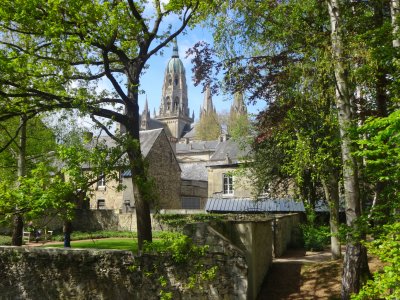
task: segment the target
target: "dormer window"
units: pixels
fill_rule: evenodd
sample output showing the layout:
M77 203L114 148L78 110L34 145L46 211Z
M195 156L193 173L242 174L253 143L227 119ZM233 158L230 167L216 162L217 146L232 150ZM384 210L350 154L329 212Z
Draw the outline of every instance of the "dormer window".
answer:
M178 78L175 78L175 85L178 85Z

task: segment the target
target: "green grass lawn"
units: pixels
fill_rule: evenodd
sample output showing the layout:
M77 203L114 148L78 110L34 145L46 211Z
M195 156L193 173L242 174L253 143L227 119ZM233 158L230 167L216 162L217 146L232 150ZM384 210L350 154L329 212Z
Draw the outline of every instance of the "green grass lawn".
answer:
M126 250L136 252L138 247L137 246L137 240L130 238L108 238L104 239L99 239L84 241L71 241L71 248L88 248L103 249L107 249ZM62 248L64 243L58 244L49 244L43 246L45 247L53 247Z
M104 249L125 250L135 252L139 251L138 250L137 240L130 238L106 238L104 239L99 239L80 241L82 240L75 241L71 241L71 248L81 248ZM162 241L159 239L154 239L152 245L152 250L158 250L163 249ZM58 244L46 244L41 247L51 247L62 248L64 243L60 243Z

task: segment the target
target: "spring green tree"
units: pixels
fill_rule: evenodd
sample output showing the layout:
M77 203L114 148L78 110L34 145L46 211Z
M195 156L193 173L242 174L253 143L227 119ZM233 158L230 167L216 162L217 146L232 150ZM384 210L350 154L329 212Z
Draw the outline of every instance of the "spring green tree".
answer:
M317 178L324 186L325 194L337 196L339 174L343 183L343 195L345 200L347 225L350 229L347 239L342 286L342 298L346 299L359 290L367 270L366 250L361 241L365 236L365 228L362 224L362 213L368 200L370 184L369 179L363 176L365 166L363 160L354 155L357 136L357 128L370 115L384 116L397 109L398 89L398 1L269 1L223 2L224 12L212 19L216 29L214 37L215 52L222 60L215 64L217 71L224 71L224 88L228 87L233 91L244 90L250 93L250 101L266 101L268 108L259 116L261 133L256 142L256 155L264 162L264 180L278 176L265 173L269 171L295 179L297 183L303 184L308 181L314 184ZM205 79L207 85L216 76L208 71L214 62L213 52L203 44L193 51L197 56L194 62L205 62L197 68L196 79ZM383 185L379 183L373 187L378 198L384 198L385 194L381 192ZM323 126L330 117L332 121L329 126ZM327 188L327 184L331 185L331 192ZM265 147L260 146L260 142L265 143ZM382 203L390 201L387 197Z
M41 111L51 111L57 109L77 109L91 117L93 121L117 141L122 144L122 135L129 138L129 142L123 143L129 160L132 173L133 190L136 207L139 248L143 246L143 241L152 239L150 212L150 206L145 197L148 184L139 143L139 116L138 97L140 86L140 76L146 69L149 58L158 53L188 26L198 21L213 8L213 2L196 0L174 1L136 1L132 0L118 1L91 1L87 0L71 1L2 1L0 9L0 28L1 34L0 45L0 121L23 114L29 115ZM120 135L113 135L100 117L122 124ZM175 23L170 25L171 16Z

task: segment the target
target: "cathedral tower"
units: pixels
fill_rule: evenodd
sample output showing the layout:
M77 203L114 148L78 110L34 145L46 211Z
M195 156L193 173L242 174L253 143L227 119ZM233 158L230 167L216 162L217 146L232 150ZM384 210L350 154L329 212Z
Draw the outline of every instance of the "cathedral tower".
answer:
M185 70L182 62L179 57L178 48L176 39L172 42L174 43L172 56L168 63L164 74L164 78L162 90L162 95L159 113L155 118L165 124L166 124L172 137L179 139L187 132L190 130L190 125L194 120L190 116L188 104L187 88Z

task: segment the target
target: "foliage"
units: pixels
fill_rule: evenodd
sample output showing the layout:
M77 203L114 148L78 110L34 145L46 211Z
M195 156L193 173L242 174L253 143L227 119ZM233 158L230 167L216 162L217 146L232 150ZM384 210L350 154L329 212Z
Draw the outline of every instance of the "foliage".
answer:
M303 234L304 246L306 250L315 251L321 251L325 249L330 243L330 231L329 226L319 226L311 224L305 224L301 226L302 232Z
M42 116L36 116L27 121L26 144L25 154L26 156L27 170L31 169L39 162L45 162L51 160L52 156L52 151L55 151L57 146L53 130L44 124ZM17 181L17 157L21 147L19 139L21 130L19 118L14 117L6 121L0 122L0 181Z
M192 215L184 214L157 214L156 217L160 222L169 226L176 228L180 228L186 225L186 224L200 222L205 222L217 220L221 220L222 217L220 215L212 214L190 214Z
M66 182L62 177L58 175L54 176L54 168L44 163L39 163L30 172L27 176L18 178L18 187L15 183L8 181L4 181L0 182L0 206L1 218L5 219L9 218L17 211L25 216L28 221L48 213L50 210L63 211L68 215L74 206L70 200L74 193L74 187L70 182Z
M167 253L171 254L172 259L177 263L184 263L191 259L198 257L205 254L207 247L199 247L194 245L189 237L183 234L175 232L162 232L159 237L160 239L160 244L150 243L146 243L143 251L149 252L158 250L162 253Z
M151 241L151 224L149 204L143 198L146 175L138 143L139 135L139 108L138 101L140 77L147 67L147 62L152 56L157 54L187 27L201 20L215 8L213 1L170 1L166 3L162 1L92 1L88 0L64 1L61 6L59 1L38 0L34 2L3 0L0 10L0 103L0 121L24 114L30 117L39 112L53 111L61 109L78 109L83 115L88 115L97 126L103 130L118 143L123 143L118 135L113 135L110 131L110 126L116 122L121 124L130 140L137 140L136 144L128 143L124 145L132 171L138 220L139 246L146 240ZM174 24L169 24L169 20L175 20Z
M379 197L388 199L387 203L382 203L377 207L372 207L372 212L374 221L381 221L388 222L393 221L392 217L396 218L396 216L387 214L388 211L393 211L399 207L400 203L400 199L398 189L400 174L400 151L399 147L400 141L400 110L394 112L387 117L383 118L371 118L358 130L365 138L358 141L359 149L356 153L359 157L363 157L365 161L365 175L369 182L373 184L380 184L385 187L379 193Z
M0 235L0 245L11 245L11 237L9 236Z
M214 112L210 112L201 116L199 121L195 124L195 138L199 140L205 140L205 141L218 139L221 133L221 129L218 118L217 114Z
M359 294L352 297L352 299L362 300L365 299L398 299L400 296L400 276L399 272L400 268L400 223L399 222L388 225L385 225L380 236L374 240L366 243L366 245L371 254L376 255L385 265L382 271L378 271L373 275L373 279L368 281L363 287Z
M147 252L155 252L163 253L170 255L175 264L183 264L190 267L189 271L186 277L178 278L181 283L183 288L188 289L202 289L202 285L216 279L218 269L216 265L206 269L200 260L207 254L208 245L202 247L194 245L192 241L188 236L174 232L164 232L160 234L160 240L152 243L146 243L144 249ZM169 283L167 278L162 277L157 279L161 286L160 297L167 299L170 299L171 293L165 292L163 288L167 287ZM153 271L147 271L148 276L153 276Z

